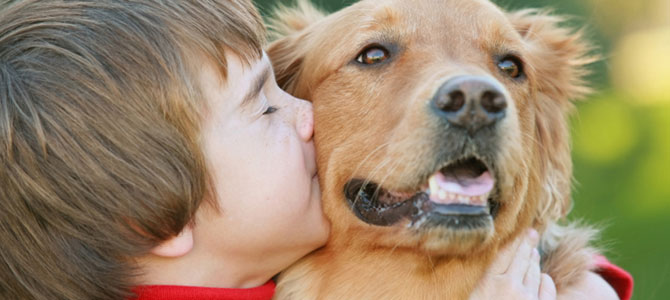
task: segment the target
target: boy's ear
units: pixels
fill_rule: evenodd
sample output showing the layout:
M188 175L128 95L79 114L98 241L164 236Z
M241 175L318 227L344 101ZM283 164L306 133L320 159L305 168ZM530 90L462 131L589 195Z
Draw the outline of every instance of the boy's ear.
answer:
M298 0L295 7L280 6L273 12L273 16L268 20L271 37L273 41L268 47L266 51L272 63L278 85L283 89L290 93L294 94L296 90L297 79L300 77L302 65L308 48L308 34L306 28L317 21L325 17L325 13L316 8L309 0Z
M194 242L193 238L192 225L186 225L180 234L168 240L164 241L160 244L152 249L151 253L158 256L169 258L173 258L182 256L186 254L192 250Z

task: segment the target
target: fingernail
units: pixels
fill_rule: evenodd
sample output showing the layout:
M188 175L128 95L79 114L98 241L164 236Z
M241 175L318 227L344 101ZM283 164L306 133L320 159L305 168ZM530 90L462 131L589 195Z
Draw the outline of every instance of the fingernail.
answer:
M536 243L539 239L539 235L537 231L535 229L531 228L528 233L528 235L530 239L533 243Z

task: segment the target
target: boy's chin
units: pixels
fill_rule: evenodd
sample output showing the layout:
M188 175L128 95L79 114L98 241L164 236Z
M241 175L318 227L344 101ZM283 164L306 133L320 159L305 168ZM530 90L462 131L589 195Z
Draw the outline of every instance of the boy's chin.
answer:
M310 218L310 221L303 225L302 236L300 237L304 242L304 255L312 251L325 245L328 240L331 228L330 223L321 209L320 199L316 199L319 200L314 204L318 205L318 210L312 211L310 215L302 216L305 218ZM296 232L300 232L298 229Z

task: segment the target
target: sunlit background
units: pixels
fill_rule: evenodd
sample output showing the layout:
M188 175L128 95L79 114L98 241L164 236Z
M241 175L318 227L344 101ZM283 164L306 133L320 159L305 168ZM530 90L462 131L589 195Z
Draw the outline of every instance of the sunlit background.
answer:
M573 26L585 27L603 60L592 66L594 73L589 79L598 92L578 104L578 112L572 117L573 151L576 183L573 192L575 206L570 218L581 219L604 228L599 244L607 249L607 257L633 274L635 281L634 299L670 299L670 163L670 0L584 0L499 0L494 2L507 9L532 7L551 8L558 14L574 16L569 23ZM354 2L350 0L313 0L318 6L332 11ZM279 0L255 0L263 13L267 14Z

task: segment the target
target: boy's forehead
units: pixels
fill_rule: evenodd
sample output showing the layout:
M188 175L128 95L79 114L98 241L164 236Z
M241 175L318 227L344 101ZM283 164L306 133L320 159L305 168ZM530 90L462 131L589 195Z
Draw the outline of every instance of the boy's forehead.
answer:
M255 101L264 85L272 78L273 73L271 64L267 56L263 51L263 56L258 59L247 61L235 54L228 52L226 55L226 74L221 74L220 69L216 68L216 64L208 60L201 60L200 76L200 82L208 99L212 100L225 100L219 98L225 97L226 103L243 106L247 106Z
M258 76L256 75L262 74L272 69L271 64L269 58L265 52L266 51L262 51L262 56L258 59L251 60L247 62L237 57L236 62L242 62L241 68L245 74L249 74L253 76ZM240 74L231 74L229 71L229 75L235 76Z
M272 69L268 56L264 52L261 58L247 63L239 59L235 60L236 63L241 63L236 66L236 68L229 68L228 76L229 80L229 88L235 88L232 84L235 84L242 88L241 90L240 105L244 107L252 103L254 103L265 84L271 79Z
M256 66L255 70L252 70L248 88L243 97L240 106L247 106L254 102L259 95L262 89L271 78L272 71L271 66L267 60L261 60Z

